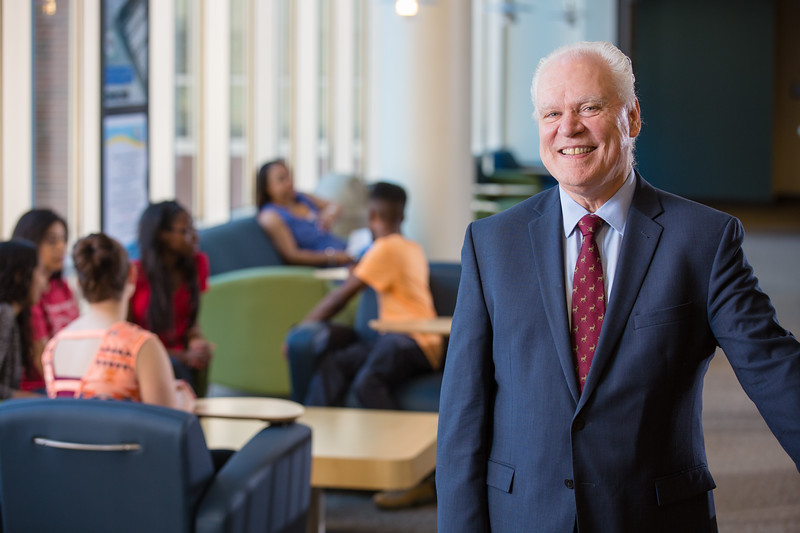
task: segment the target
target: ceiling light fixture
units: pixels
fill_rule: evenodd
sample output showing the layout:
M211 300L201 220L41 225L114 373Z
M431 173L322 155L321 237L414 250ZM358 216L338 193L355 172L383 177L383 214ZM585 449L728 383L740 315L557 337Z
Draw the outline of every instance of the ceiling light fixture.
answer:
M419 4L417 0L396 0L395 6L395 10L397 14L401 16L410 17L415 16L418 12L419 8Z
M44 0L42 3L41 10L44 15L51 16L55 15L57 8L56 0Z

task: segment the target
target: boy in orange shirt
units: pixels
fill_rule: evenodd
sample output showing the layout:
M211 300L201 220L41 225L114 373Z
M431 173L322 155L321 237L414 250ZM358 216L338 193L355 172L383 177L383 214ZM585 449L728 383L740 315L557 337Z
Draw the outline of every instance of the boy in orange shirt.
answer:
M369 285L377 294L379 319L404 320L434 318L436 314L429 285L429 264L421 246L405 238L401 232L406 196L403 187L380 181L370 186L367 222L375 240L343 284L324 298L307 316L303 322L328 320L344 307L351 298ZM368 408L389 409L398 408L390 392L395 386L412 377L440 367L443 356L443 341L441 336L428 334L383 334L374 341L357 340L354 332L347 331L342 335L341 326L330 326L332 340L319 360L304 403L308 405L340 405L351 387L360 405Z

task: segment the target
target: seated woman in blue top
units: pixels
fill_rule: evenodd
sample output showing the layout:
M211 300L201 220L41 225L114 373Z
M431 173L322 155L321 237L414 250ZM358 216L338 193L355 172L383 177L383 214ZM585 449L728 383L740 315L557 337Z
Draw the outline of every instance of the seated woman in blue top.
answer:
M287 264L318 266L337 266L349 264L354 259L345 251L347 242L330 232L330 227L339 215L340 209L336 204L313 196L295 191L292 174L282 159L265 163L259 170L256 179L256 198L259 211L257 217L259 224L271 239L278 253Z

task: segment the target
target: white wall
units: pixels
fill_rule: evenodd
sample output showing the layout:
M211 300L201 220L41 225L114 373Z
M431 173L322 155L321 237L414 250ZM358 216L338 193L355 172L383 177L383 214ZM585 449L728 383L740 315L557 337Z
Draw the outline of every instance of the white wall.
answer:
M366 174L369 181L380 179L401 183L407 190L409 198L403 231L410 238L421 243L429 258L436 260L458 260L466 226L471 219L470 204L474 174L471 152L471 91L471 11L463 9L463 0L438 0L434 3L421 2L419 14L411 19L395 15L392 2L376 2L371 5L369 87L367 162Z
M32 197L32 46L32 26L31 7L28 2L14 1L0 2L1 9L0 45L2 70L0 74L1 88L0 115L3 119L0 123L0 198L2 209L0 224L3 239L9 238L19 216L30 208Z
M545 0L534 4L532 9L519 14L516 22L508 27L507 74L505 125L506 144L521 162L529 164L541 163L538 151L538 135L537 126L532 117L533 110L530 95L530 83L539 59L560 45L583 40L602 40L617 42L617 0ZM573 25L567 21L565 6L574 3L576 19Z

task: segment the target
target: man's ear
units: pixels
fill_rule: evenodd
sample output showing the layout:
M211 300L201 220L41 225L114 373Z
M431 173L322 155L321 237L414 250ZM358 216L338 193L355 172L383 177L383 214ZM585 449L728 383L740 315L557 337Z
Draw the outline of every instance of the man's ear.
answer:
M640 108L639 104L638 99L635 99L633 108L628 111L629 133L629 137L633 138L638 136L641 130L641 124L642 126Z

